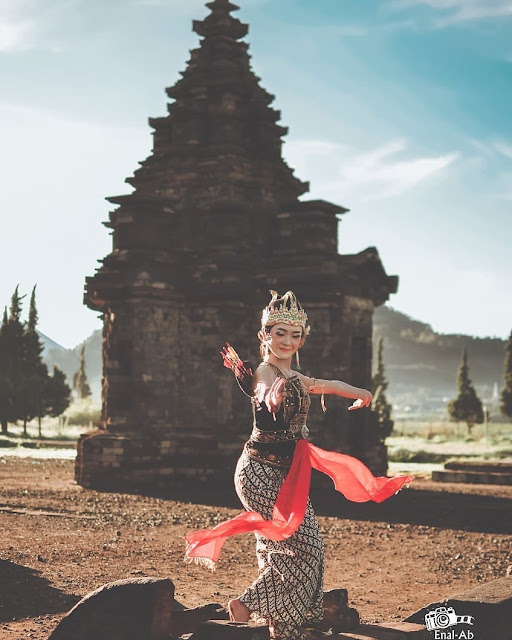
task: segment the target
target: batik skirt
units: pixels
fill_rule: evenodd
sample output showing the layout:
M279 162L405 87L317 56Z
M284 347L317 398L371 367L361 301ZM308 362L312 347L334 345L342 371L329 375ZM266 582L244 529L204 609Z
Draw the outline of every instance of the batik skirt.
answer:
M254 616L266 621L271 631L271 636L277 640L296 640L302 638L301 627L304 623L320 621L323 616L323 583L324 547L318 524L309 499L303 522L292 536L283 541L275 542L256 533L256 550L259 572L257 579L240 597L240 601L252 611ZM259 512L265 519L272 519L272 511L281 486L287 474L287 470L250 458L245 449L238 462L235 474L235 485L237 493L246 510Z

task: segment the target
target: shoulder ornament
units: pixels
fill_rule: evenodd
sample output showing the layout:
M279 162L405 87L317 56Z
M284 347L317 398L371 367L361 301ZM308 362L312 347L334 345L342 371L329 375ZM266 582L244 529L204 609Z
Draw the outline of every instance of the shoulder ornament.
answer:
M238 354L227 341L220 354L223 359L224 366L232 371L240 388L244 394L253 399L253 366L250 360L242 361Z

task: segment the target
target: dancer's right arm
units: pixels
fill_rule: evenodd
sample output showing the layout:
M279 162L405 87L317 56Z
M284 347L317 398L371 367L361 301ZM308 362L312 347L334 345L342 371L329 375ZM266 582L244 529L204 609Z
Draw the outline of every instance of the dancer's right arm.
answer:
M285 383L284 379L277 376L270 367L264 366L259 366L255 375L255 387L254 396L258 403L264 403L270 413L277 413L286 394L284 390Z

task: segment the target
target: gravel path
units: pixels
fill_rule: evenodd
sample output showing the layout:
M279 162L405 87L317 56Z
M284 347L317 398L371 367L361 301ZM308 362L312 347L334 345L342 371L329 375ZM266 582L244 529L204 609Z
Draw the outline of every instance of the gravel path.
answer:
M208 527L240 512L234 492L183 491L164 497L98 492L82 489L73 482L73 461L0 458L0 640L44 640L77 599L104 583L133 576L149 575L172 578L176 586L176 597L191 607L206 602L225 602L238 594L257 576L253 537L248 534L226 542L216 574L183 563L183 535L192 529ZM364 622L398 621L428 603L504 575L511 562L511 542L512 487L502 487L436 484L420 479L385 504L351 504L333 492L313 492L312 497L326 543L326 588L348 587L351 605L358 609Z

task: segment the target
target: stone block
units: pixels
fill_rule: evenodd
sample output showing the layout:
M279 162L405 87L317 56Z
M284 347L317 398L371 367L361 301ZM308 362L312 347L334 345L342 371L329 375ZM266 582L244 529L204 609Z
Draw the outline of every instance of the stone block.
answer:
M459 624L448 627L445 631L455 630L458 638L462 629L467 633L471 631L475 640L510 640L512 627L512 576L506 576L497 580L479 585L462 593L454 595L440 602L435 602L424 607L407 618L406 622L425 623L425 615L431 614L441 607L454 610L448 615L471 616L472 624Z
M103 465L110 465L113 463L118 461L119 459L118 457L110 455L107 455L103 454L101 458L101 461Z
M476 484L495 484L512 485L512 463L495 461L454 461L445 463L444 470L432 472L432 480L440 482L460 482Z
M201 624L197 630L189 640L269 640L270 636L268 627L264 624L234 622L226 621L211 620Z
M359 615L356 609L348 607L348 593L346 589L334 589L324 593L323 600L324 618L321 626L325 628L330 628L335 632L350 631L358 627L360 620Z
M498 473L508 473L512 474L512 462L494 461L452 461L445 463L444 468L448 470L475 471Z
M170 624L174 599L174 585L170 579L141 578L130 580L123 580L105 585L84 597L62 620L51 635L49 640L139 640L144 637L153 640L162 640L170 635Z
M342 633L332 637L349 640L428 640L430 637L424 625L404 622L389 623L378 625L361 624L354 632L348 633Z
M200 624L209 619L226 619L229 613L218 604L210 604L192 609L187 609L174 599L174 584L170 579L145 577L141 578L122 580L107 584L85 596L61 621L48 640L166 640L189 633L194 633Z
M308 624L304 625L304 628L312 632L323 632L336 633L346 631L351 631L358 628L360 620L357 610L348 606L348 594L346 589L334 589L323 593L323 618L321 622Z

